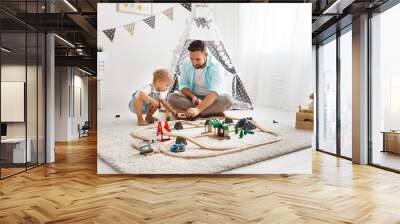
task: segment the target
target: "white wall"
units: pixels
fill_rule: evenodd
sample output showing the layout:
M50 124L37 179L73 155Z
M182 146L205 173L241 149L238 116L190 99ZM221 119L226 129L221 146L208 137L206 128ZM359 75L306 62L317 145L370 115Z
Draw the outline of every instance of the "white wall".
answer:
M103 48L107 54L108 60L106 61L105 72L101 87L101 104L102 110L110 110L117 114L120 113L128 112L128 103L133 90L146 83L150 82L152 78L152 72L158 68L165 68L169 69L173 52L184 29L185 20L190 14L187 10L179 6L179 4L153 4L155 12L159 12L172 6L176 6L174 9L174 20L172 21L164 15L156 16L156 27L153 31L147 24L141 22L136 25L135 35L132 37L127 31L122 28L117 29L113 43L112 44L102 32L102 30L118 26L124 25L133 21L146 18L142 16L119 13L116 12L116 4L98 4L98 46Z
M44 109L44 83L43 81L44 75L40 66L33 66L29 65L27 66L14 63L16 64L3 64L1 67L1 78L2 82L12 81L24 82L26 86L26 108L22 107L20 112L26 112L27 120L22 122L7 122L7 137L11 138L16 137L18 138L27 136L28 139L30 139L32 155L32 161L36 162L36 157L39 158L39 163L44 163L44 157L45 144L44 136L45 132ZM11 109L2 107L1 110L6 110ZM2 98L7 96L2 95ZM37 157L37 153L40 155Z
M69 101L68 91L70 80L68 73L68 67L56 67L55 70L55 141L66 141L70 138L68 137L69 127L68 122L69 110L69 106L68 99Z
M75 101L75 113L72 114L73 118L71 121L72 122L71 127L72 125L72 134L73 138L75 138L79 137L79 133L77 128L78 124L83 125L85 121L88 121L88 104L89 106L88 99L88 77L86 76L81 76L79 73L74 75L74 82L75 90L74 94L78 95L77 90L79 90L80 88L81 94L80 92L81 98L80 96L81 104L81 114L79 111L79 107L78 109L77 104L79 104L77 97L74 97Z
M2 65L1 70L1 80L6 82L11 81L26 82L25 77L27 73L27 77L28 75L29 88L27 88L27 107L28 133L28 137L34 132L36 136L36 124L37 118L36 109L37 105L36 90L36 80L32 80L34 75L36 78L36 67L32 66L19 65L15 64L9 64L7 65ZM25 137L25 130L26 122L7 122L7 133L8 137ZM2 110L6 110L8 108L2 108ZM24 110L24 108L21 109Z
M103 30L120 26L145 18L146 16L133 15L116 12L116 4L98 4L98 46L102 47L108 58L105 63L105 74L101 81L100 94L100 106L102 111L112 115L116 114L129 113L127 105L133 90L143 84L151 81L151 74L155 69L164 67L169 69L174 50L185 28L185 21L191 13L178 4L170 3L152 5L155 13L159 12L172 6L174 7L174 17L172 21L164 15L156 16L156 26L153 31L144 21L137 23L134 36L130 35L124 28L117 28L113 43L104 35ZM310 36L305 36L301 33L295 33L304 36L305 40L299 39L293 42L294 46L300 46L288 55L293 56L283 71L278 71L281 65L275 65L274 60L270 60L265 62L265 76L262 83L259 82L259 77L245 67L252 62L245 56L241 55L238 47L242 45L240 37L239 4L231 4L208 4L214 12L214 17L231 58L237 69L243 76L244 83L253 101L259 104L292 110L296 110L298 105L308 103L308 96L313 90L313 80L311 64L311 27L309 21L298 20L298 24L303 23L309 24L305 30ZM281 72L287 73L285 82L291 83L281 91L281 95L261 94L256 90L265 89L274 92L274 88L264 88L275 76ZM285 19L286 15L282 14L279 18L269 18L275 22ZM231 82L227 81L227 92L231 92ZM295 29L295 25L286 29ZM301 50L306 51L304 55Z
M78 124L83 125L84 122L88 120L88 78L82 75L84 74L75 68L67 67L56 67L55 71L56 75L55 84L56 88L55 95L55 141L67 141L78 138ZM77 99L75 96L79 87L81 90L81 102L82 114L79 113L78 109L75 105Z

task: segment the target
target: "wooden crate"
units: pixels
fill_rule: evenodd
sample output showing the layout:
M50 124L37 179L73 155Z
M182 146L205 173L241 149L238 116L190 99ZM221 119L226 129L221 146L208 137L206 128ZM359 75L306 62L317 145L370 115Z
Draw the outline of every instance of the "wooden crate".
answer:
M302 129L313 130L314 124L314 115L313 113L305 112L296 112L296 120L295 127L298 129Z
M296 121L309 121L313 122L314 120L314 115L313 113L297 112L296 113Z
M384 132L384 136L383 134L384 140L384 151L400 154L400 133L398 132L390 133L392 132Z
M314 125L313 122L311 122L305 121L307 122L301 121L296 121L295 127L298 129L314 130L313 129Z

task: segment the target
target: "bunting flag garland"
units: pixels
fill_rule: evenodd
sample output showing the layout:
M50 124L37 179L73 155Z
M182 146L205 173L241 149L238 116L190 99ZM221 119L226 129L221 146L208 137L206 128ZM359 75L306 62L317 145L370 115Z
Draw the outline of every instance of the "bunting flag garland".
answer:
M124 25L124 28L132 35L134 35L135 23L131 23L131 24Z
M163 14L169 18L171 20L173 20L173 7L172 7L168 9L163 11Z
M152 17L148 17L143 20L143 21L153 29L155 28L155 16L150 16Z
M190 12L191 12L192 7L191 4L192 3L179 3Z
M171 20L175 19L174 18L174 7L170 7L157 13L143 19L137 20L132 22L128 24L123 25L108 29L102 31L108 38L112 43L113 41L116 33L116 29L122 28L123 27L130 35L134 36L135 32L136 26L139 22L144 22L153 29L155 29L156 17L157 16L161 14L163 14ZM184 8L190 11L191 11L192 7L191 3L180 3ZM199 22L198 26L208 26L207 21L202 21L200 22Z
M104 33L110 40L112 42L114 38L116 28L110 28L112 29L103 30Z

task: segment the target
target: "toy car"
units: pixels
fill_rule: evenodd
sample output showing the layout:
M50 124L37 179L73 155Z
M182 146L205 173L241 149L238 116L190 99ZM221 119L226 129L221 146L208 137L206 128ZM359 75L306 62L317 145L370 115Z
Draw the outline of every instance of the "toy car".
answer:
M142 146L139 148L140 154L141 155L146 155L152 153L154 150L151 146L150 144L145 144L147 145Z
M186 119L186 117L185 113L180 112L180 113L177 114L177 118L182 119Z
M177 130L182 130L183 128L183 126L181 122L176 122L174 125L174 129Z
M183 144L175 144L171 146L170 149L171 152L175 152L176 153L185 151L185 145Z
M177 137L175 141L175 144L180 144L187 145L187 143L186 139L181 137Z

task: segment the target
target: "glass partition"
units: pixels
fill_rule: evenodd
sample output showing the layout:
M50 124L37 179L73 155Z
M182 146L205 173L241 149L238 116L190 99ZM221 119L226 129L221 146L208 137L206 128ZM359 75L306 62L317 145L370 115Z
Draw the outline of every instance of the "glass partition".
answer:
M46 54L45 49L46 40L44 34L32 27L16 19L10 14L6 14L0 11L0 45L1 49L0 64L0 88L1 92L0 103L1 138L0 151L0 177L1 179L37 166L45 162L45 67ZM0 6L14 11L19 16L23 16L25 12L32 13L38 13L43 12L44 1L1 1Z
M318 150L336 154L336 84L336 36L334 36L320 45L318 49L318 102Z
M31 151L27 150L26 132L27 134L26 115L26 79L27 71L26 60L27 62L26 41L26 32L6 33L1 34L2 57L1 55L1 100L1 104L0 108L1 114L1 118L2 134L0 147L1 150L2 168L1 172L2 178L26 170L26 162L31 162Z
M353 157L352 156L352 35L351 26L349 26L340 37L340 123L340 132L341 140L340 155L349 158Z
M372 144L371 143L370 159L372 164L395 170L400 171L400 65L399 61L400 43L400 34L398 31L398 24L400 20L400 3L379 14L375 14L371 19L371 35L372 45L371 56L372 60L371 85L371 107L370 116L371 124L370 128Z

